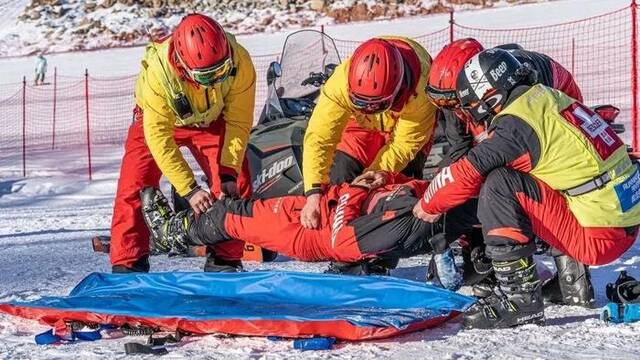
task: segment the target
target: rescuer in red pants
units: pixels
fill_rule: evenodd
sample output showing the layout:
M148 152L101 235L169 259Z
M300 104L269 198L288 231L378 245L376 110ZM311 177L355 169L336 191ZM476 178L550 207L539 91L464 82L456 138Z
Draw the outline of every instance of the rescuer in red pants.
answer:
M119 180L114 209L111 249L111 260L114 266L121 265L143 271L148 271L147 257L149 252L149 232L143 221L139 193L140 189L149 186L157 187L162 174L145 142L143 127L143 114L141 109L135 108L135 121L130 127L125 145L125 153L121 167L121 176ZM182 127L174 129L174 139L177 146L188 148L207 177L212 195L218 197L220 193L220 182L218 174L219 152L223 129L221 121L217 121L207 129ZM243 252L243 241L237 241L219 245L214 248L215 253L217 258L230 260L241 259ZM247 180L242 173L237 182L241 196L246 197L250 195L250 188ZM218 260L219 265L225 262Z
M352 184L337 185L326 188L321 200L320 229L307 229L301 224L300 213L305 201L305 196L287 196L263 200L248 200L228 199L216 203L209 211L196 218L190 209L171 216L166 199L157 189L149 188L142 192L144 216L156 239L154 246L158 253L183 253L187 245L211 245L235 239L242 239L273 251L304 261L324 261L329 260L354 263L380 258L410 257L432 251L432 244L428 241L435 235L443 232L443 222L433 224L420 221L412 215L412 204L419 199L428 184L426 181L411 180L401 175L393 175L383 172L369 172L357 178ZM477 222L474 209L462 205L448 213L445 239L451 241L470 231Z
M456 81L466 62L484 49L480 42L472 38L463 38L446 45L434 59L426 90L431 101L438 107L437 119L450 146L439 165L440 169L465 156L470 149L488 138L487 127L485 123L476 122L462 111L456 90ZM576 305L587 307L594 307L595 298L588 267L556 249L550 248L548 252L553 257L557 271L554 277L545 282L543 289L543 295L546 300L557 304ZM581 91L571 73L559 63L545 54L526 50L516 44L505 44L495 48L504 49L532 70L531 75L532 81L554 88L579 101L583 99ZM480 238L476 238L474 244L478 251L485 247ZM484 283L493 282L491 276Z
M183 18L171 35L147 44L136 83L134 119L127 137L113 213L110 254L113 273L149 271L149 234L140 214L139 190L147 186L157 186L162 174L176 190L177 194L186 199L195 213L201 213L214 204L215 198L240 196L249 192L248 183L241 177L244 155L252 125L255 99L255 70L249 53L213 19L201 14L189 14ZM241 267L242 243L220 245L208 256L204 271L238 271ZM201 188L191 168L180 151L181 145L189 149L208 178L210 191Z
M465 326L473 328L501 328L544 321L544 304L542 300L540 282L533 257L536 237L575 259L589 265L601 265L612 262L631 247L636 238L640 224L640 167L629 158L625 144L601 116L576 100L559 91L540 84L533 84L529 76L531 69L505 50L491 49L479 53L467 61L457 80L457 93L460 98L460 110L466 112L475 122L487 124L489 132L487 139L474 146L465 157L442 169L433 180L420 203L414 209L414 215L426 221L438 220L439 215L479 194L478 216L481 221L488 254L498 283L493 295L475 305L465 313Z

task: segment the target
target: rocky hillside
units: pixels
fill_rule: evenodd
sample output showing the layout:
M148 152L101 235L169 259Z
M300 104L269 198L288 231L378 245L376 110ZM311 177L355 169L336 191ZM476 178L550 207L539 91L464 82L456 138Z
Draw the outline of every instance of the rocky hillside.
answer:
M447 11L448 7L463 8L487 7L512 3L533 2L537 0L388 0L384 1L362 0L64 0L31 0L17 20L15 26L0 29L0 56L33 54L42 51L61 51L135 45L146 43L150 35L156 37L170 32L183 15L192 12L207 13L216 19L227 29L236 33L272 32L287 28L294 28L324 24L381 19L388 19Z

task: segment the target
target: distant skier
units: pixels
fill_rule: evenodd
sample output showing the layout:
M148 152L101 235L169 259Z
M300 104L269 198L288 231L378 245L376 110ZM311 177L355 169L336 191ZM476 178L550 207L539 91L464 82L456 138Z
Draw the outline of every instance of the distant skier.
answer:
M40 85L44 85L45 77L47 69L47 61L45 57L44 58L44 53L40 53L37 57L36 59L35 68L35 74L34 85L36 86Z
M479 302L465 314L465 326L472 328L496 328L544 322L544 310L540 282L532 255L536 249L533 241L537 237L562 252L588 265L600 265L612 262L632 246L637 236L640 222L640 168L630 160L625 145L609 125L589 108L563 93L540 84L532 85L531 70L506 50L490 49L479 53L468 61L458 76L456 88L461 110L475 123L488 125L488 137L470 150L467 155L440 171L414 209L414 214L425 221L437 221L441 214L479 195L478 213L487 247L486 254L490 258L499 284L494 295Z
M307 200L301 213L301 224L308 229L317 229L320 225L320 202L323 186L330 183L337 184L350 181L366 170L402 171L431 140L435 124L435 108L429 101L423 89L430 69L431 57L421 45L409 38L388 36L370 39L358 46L351 57L338 66L323 87L316 106L310 119L304 138L303 166L304 189Z
M139 191L146 186L158 186L161 175L165 176L181 196L186 197L192 209L197 213L203 213L215 202L214 197L245 195L250 191L247 181L239 175L253 120L256 75L251 58L246 50L214 20L204 15L191 14L184 17L170 37L147 45L135 91L136 106L134 110L134 121L128 132L115 201L111 232L110 256L114 272L149 271L149 233L142 218ZM205 271L238 271L241 267L243 243L238 241L217 245L205 264ZM201 188L179 149L182 145L188 148L206 175L211 193Z
M434 236L443 232L443 222L428 224L414 217L412 213L413 204L419 199L429 182L409 179L402 175L383 172L368 172L356 178L351 184L326 186L320 199L320 217L318 229L306 229L301 222L301 210L306 200L304 196L286 196L263 200L240 200L228 199L216 202L212 208L197 218L191 210L173 214L161 192L157 189L149 188L142 192L144 216L154 235L154 249L158 252L179 254L186 251L186 245L211 245L235 239L241 239L264 248L304 261L322 261L331 260L356 264L366 273L380 270L369 268L375 259L406 257L427 253L440 246L435 241L453 240L472 229L473 224L477 224L473 209L459 207L448 214L446 225L446 234L442 237ZM463 277L459 273L459 280L449 282L460 286Z
M443 48L434 59L426 90L430 99L438 108L437 118L451 147L439 167L444 167L464 156L475 145L488 137L485 124L472 121L464 112L459 110L460 102L456 93L456 80L465 63L484 49L480 42L472 38L465 38L453 42ZM546 299L557 303L592 307L595 300L588 267L553 249L549 249L558 271L554 278L546 283L543 292ZM582 94L571 73L561 65L545 54L525 50L515 43L498 46L507 50L518 60L531 69L531 81L559 90L578 101L582 101Z

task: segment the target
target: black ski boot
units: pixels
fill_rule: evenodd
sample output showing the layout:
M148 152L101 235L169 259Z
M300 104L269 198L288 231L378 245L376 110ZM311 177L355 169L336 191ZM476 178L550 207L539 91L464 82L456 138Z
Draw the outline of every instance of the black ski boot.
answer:
M150 269L149 259L148 255L146 255L141 257L133 263L130 267L122 265L112 265L112 273L116 274L131 273L139 273L141 272L148 273Z
M494 293L494 289L499 285L495 276L492 271L492 273L486 277L478 283L472 286L472 295L477 298L486 298L492 296Z
M244 270L241 260L227 260L215 257L215 253L209 253L209 254L204 265L204 272L215 272L226 273L243 272Z
M188 229L192 219L192 212L185 211L175 214L169 205L167 200L160 190L155 188L148 187L141 190L140 197L141 195L143 217L145 222L152 234L150 241L150 249L152 253L161 254L169 254L169 256L186 255L188 251Z
M353 263L341 262L331 262L328 268L324 273L331 274L353 275L357 276L372 275L381 275L386 276L390 274L390 270L396 268L399 262L399 258L377 258Z
M544 304L542 299L540 282L533 256L512 261L493 261L493 267L499 284L494 290L494 295L481 299L470 309L464 314L464 327L470 329L474 328L483 329L507 328L509 327L533 323L538 324L544 324Z
M556 265L557 271L556 275L545 283L542 288L542 294L545 301L552 303L566 305L581 306L587 308L594 308L595 304L594 291L588 267L574 259L566 255L554 255L554 260Z
M493 295L493 289L497 284L491 260L486 255L484 245L478 245L472 248L470 244L463 246L458 249L463 259L463 277L465 286L471 286L473 295L478 298L485 298Z

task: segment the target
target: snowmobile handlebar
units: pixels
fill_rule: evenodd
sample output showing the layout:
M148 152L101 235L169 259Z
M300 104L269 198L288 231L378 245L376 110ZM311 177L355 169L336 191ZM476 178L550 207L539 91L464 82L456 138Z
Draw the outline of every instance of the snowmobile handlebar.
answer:
M311 85L315 87L319 87L324 84L329 77L330 76L322 72L310 72L309 77L302 81L300 85L305 86Z

